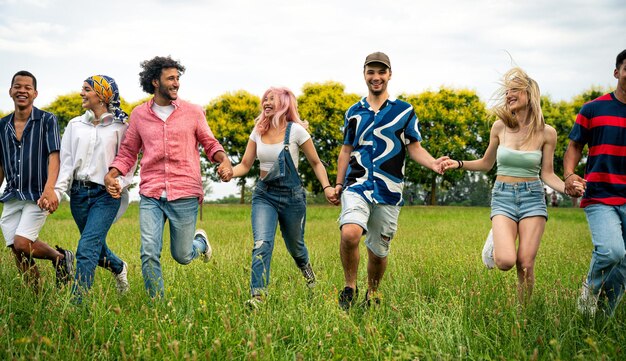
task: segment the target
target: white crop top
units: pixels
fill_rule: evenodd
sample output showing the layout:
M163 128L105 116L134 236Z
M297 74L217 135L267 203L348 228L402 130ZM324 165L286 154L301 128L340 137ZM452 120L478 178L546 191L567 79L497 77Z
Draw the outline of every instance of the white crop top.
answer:
M272 144L263 143L259 134L254 129L249 138L256 143L256 151L260 164L260 170L265 171L269 171L283 148L283 142ZM300 125L294 122L291 127L289 143L289 151L296 169L298 168L299 158L299 147L310 138L310 134Z

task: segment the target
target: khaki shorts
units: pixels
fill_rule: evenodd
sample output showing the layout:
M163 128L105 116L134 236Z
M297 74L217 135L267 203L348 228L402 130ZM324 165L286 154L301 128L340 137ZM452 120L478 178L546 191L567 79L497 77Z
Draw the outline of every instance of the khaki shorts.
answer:
M383 258L389 254L390 244L397 230L397 223L400 211L400 206L368 203L363 197L356 193L348 190L342 193L341 197L342 207L342 211L339 220L340 228L346 224L355 224L361 227L366 235L365 244L376 256Z
M25 200L27 201L13 199L4 203L3 211L0 220L0 225L7 247L13 245L15 236L20 236L28 239L33 242L37 240L40 231L45 223L48 213L40 208L35 201Z

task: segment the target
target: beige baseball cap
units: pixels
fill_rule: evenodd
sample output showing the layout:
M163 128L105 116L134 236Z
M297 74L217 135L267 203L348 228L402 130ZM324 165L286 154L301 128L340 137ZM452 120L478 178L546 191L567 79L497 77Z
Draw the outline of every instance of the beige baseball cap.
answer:
M365 60L364 66L369 65L367 64L378 62L376 63L381 63L385 65L389 68L391 69L390 61L388 56L385 54L381 52L375 52L373 53L368 55Z

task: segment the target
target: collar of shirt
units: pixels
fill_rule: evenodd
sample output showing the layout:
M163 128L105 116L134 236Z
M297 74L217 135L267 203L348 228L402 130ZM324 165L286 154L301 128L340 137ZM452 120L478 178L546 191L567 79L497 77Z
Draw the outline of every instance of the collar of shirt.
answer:
M367 98L365 95L360 101L360 107L363 108L373 111L374 111L371 107L371 105L367 102ZM389 97L384 101L382 105L379 109L379 111L386 107L389 104L395 104L397 99L393 97Z
M153 115L158 117L154 112L152 109L153 104L155 103L154 98L153 96L148 102L147 107L149 112ZM175 110L179 108L180 106L180 102L177 100L172 100L170 104L174 106Z

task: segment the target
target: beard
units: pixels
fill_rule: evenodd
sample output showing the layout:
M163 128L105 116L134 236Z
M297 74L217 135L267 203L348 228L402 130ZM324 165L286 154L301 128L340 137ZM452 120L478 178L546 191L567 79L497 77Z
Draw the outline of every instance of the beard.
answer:
M159 86L156 90L162 97L171 101L175 100L177 99L177 95L173 96L170 93L168 87L165 86L161 84L159 84Z

